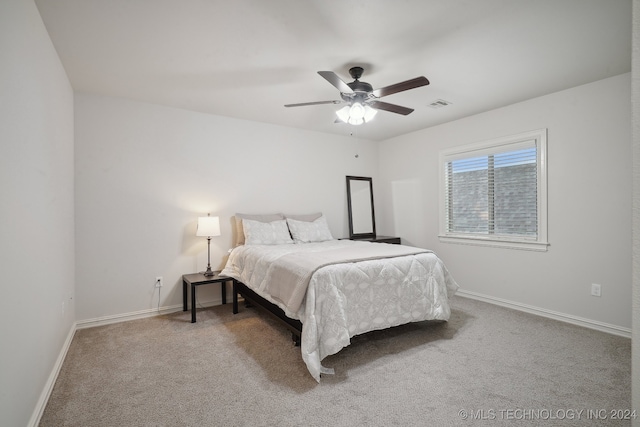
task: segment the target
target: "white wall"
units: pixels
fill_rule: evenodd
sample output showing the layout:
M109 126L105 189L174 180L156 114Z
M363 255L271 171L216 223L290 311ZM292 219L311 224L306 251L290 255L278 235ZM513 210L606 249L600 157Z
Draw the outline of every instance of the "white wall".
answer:
M407 243L432 249L442 257L462 289L471 292L624 328L631 328L631 159L630 74L625 74L402 136L382 143L379 156L385 163L380 169L381 195L383 202L380 209L381 232L398 235ZM443 149L518 133L548 127L548 215L550 248L545 253L440 243L438 239L438 152ZM602 298L590 297L590 283L602 284Z
M2 340L0 355L0 426L25 426L39 417L33 410L44 402L53 370L74 325L74 274L73 91L34 4L31 0L3 0L0 4L0 170L0 246L2 279L0 285L4 297L0 299L0 336Z
M182 299L181 275L204 270L206 266L206 239L195 236L197 217L209 212L220 216L222 236L212 239L211 258L213 267L221 267L225 256L233 241L231 217L236 213L299 213L324 212L335 237L348 236L345 175L376 176L378 164L377 143L239 120L113 98L76 94L76 262L78 322L154 309L159 304L154 285L156 275L165 277L160 307L180 306ZM199 302L220 301L219 288L212 286L198 289Z

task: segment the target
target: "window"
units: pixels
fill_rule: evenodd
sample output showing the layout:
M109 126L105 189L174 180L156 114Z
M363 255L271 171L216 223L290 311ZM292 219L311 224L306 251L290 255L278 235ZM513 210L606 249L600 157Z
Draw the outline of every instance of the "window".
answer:
M441 152L440 157L441 194L440 199L440 240L444 242L473 244L545 251L547 247L546 190L546 129L535 131L457 148Z

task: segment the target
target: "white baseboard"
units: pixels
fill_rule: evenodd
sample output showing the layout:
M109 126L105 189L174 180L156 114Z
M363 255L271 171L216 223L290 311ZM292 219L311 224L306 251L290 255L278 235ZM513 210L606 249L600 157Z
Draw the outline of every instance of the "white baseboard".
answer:
M473 299L505 307L553 319L580 326L631 339L631 328L626 328L619 326L571 315L507 300L460 289L455 294L463 297Z
M183 310L183 304L166 306L158 308L147 309L134 312L113 315L77 321L77 330L83 329L111 324L116 323L162 315L177 312ZM219 298L204 302L197 302L197 307L209 307L223 304L221 298Z
M145 318L176 312L182 310L183 306L179 305L166 306L158 308L147 309L134 312L118 314L83 320L77 322L77 330L105 325L116 323L133 320Z
M30 419L28 425L30 427L36 427L38 426L58 376L74 336L76 329L76 324L74 323L71 327L66 339L61 350L42 392Z

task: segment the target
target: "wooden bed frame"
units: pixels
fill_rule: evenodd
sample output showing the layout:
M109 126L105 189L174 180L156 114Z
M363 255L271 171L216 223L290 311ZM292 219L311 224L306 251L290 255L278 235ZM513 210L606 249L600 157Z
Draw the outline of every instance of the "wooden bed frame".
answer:
M238 295L240 295L244 298L246 307L250 307L253 305L273 316L288 329L291 331L293 340L296 346L300 346L302 329L302 323L298 320L287 317L283 310L276 305L263 298L241 282L234 279L233 282L233 313L238 314Z

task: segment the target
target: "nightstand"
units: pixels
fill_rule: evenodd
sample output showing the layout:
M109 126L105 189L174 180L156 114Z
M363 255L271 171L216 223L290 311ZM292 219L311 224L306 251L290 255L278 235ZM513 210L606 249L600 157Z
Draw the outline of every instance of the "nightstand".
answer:
M230 277L224 276L220 276L219 271L215 271L213 276L206 276L202 273L188 274L182 276L183 282L183 311L188 311L187 300L188 288L190 284L191 292L191 323L196 323L196 287L202 285L216 283L220 283L221 285L222 304L226 304L226 282L234 280Z
M353 238L350 240L365 241L381 243L400 244L401 244L401 238L399 237L387 236L377 235L376 237L360 238Z

